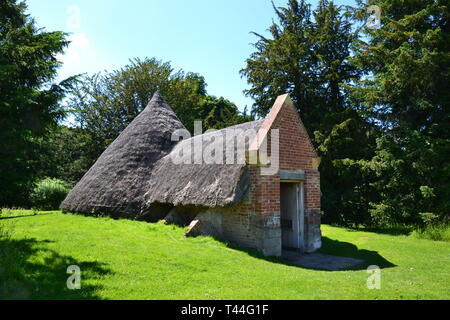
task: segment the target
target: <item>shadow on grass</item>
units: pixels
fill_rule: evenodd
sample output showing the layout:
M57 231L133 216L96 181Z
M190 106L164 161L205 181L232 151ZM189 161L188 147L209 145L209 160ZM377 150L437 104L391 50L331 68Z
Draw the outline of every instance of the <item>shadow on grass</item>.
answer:
M334 240L323 236L322 241L322 248L318 251L321 253L337 256L359 259L364 261L364 263L356 266L341 270L341 271L350 270L366 270L368 266L375 265L383 269L388 268L396 267L396 265L390 262L383 257L377 252L364 249L360 249L355 245L351 243Z
M323 237L322 240L322 248L316 253L320 253L333 256L351 258L362 260L365 262L354 266L332 271L323 269L319 266L315 268L300 266L294 263L278 257L266 257L256 250L241 247L231 243L225 243L228 248L244 252L253 257L270 262L290 266L306 269L335 272L346 271L367 270L368 266L375 265L382 269L396 267L396 265L388 261L377 252L358 248L357 246L351 243L343 242Z
M406 235L410 235L413 231L414 227L409 226L405 226L399 225L400 226L382 227L372 227L374 228L366 227L363 228L359 227L345 227L345 230L351 232L366 232L382 234L396 236ZM344 228L340 226L339 226L331 225L335 227Z
M78 261L71 257L61 255L56 252L44 247L51 241L38 241L34 239L26 239L22 240L0 240L0 300L82 300L101 299L97 293L103 287L86 284L86 279L98 278L111 273L103 263L83 261ZM71 276L67 272L67 268L72 265L80 266L81 272L81 290L71 290L67 289L67 279Z
M267 257L255 249L247 248L233 243L227 242L226 242L222 239L214 238L216 241L221 242L228 248L234 250L243 252L255 258L263 260L274 263L279 263L289 265L291 265L282 259L277 257Z

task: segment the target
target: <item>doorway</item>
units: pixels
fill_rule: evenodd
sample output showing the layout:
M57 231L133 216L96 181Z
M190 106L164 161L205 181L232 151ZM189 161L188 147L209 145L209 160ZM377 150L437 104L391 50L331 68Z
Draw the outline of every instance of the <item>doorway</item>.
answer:
M282 239L282 247L286 249L294 249L299 251L304 253L304 187L303 182L291 183L283 182L281 185L281 197L280 201L281 207L281 217Z

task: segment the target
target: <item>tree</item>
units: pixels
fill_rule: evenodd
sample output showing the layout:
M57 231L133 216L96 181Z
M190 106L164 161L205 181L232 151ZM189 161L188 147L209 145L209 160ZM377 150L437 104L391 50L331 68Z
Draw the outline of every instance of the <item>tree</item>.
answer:
M201 99L204 95L206 85L203 77L190 73L186 74L181 71L174 73L169 63L147 58L143 60L137 59L131 60L129 64L123 68L109 73L97 74L92 76L84 75L71 92L67 110L74 115L79 127L84 129L89 135L91 141L95 141L94 152L92 153L93 159L97 158L109 145L147 105L155 92L160 91L168 102L173 106L180 119L186 123L190 123L193 131L193 120L192 115L200 104Z
M93 163L141 111L145 108L155 92L159 91L167 102L171 105L177 115L188 130L192 133L194 132L194 121L199 120L206 122L206 129L221 128L247 121L249 117L245 114L241 114L236 106L226 99L213 97L207 94L205 79L200 75L181 71L174 72L170 64L153 58L142 59L134 59L126 66L113 72L82 77L71 93L68 105L68 111L74 115L78 126L87 136L88 141L93 143L85 149L83 164ZM84 168L87 172L90 166Z
M359 78L360 73L351 62L352 44L357 38L357 34L352 31L352 21L349 15L331 1L321 0L314 11L304 0L289 0L286 8L274 8L278 19L269 29L271 39L255 33L259 40L254 45L256 50L247 61L247 67L241 71L252 87L245 93L255 99L254 113L260 116L265 116L279 94L290 93L300 115L322 158L321 168L324 218L326 222L365 223L369 214L368 202L372 191L366 186L365 180L370 173L365 173L359 164L361 159L369 159L373 154L370 146L375 143L371 133L373 128L350 103L344 86Z
M39 155L37 175L42 179L47 178L60 179L73 186L80 180L89 168L93 165L97 155L94 148L91 147L96 144L86 130L79 128L68 127L64 125L57 125L46 137L39 139L36 150Z
M377 181L374 186L380 196L380 200L372 203L372 217L381 223L420 223L422 213L433 213L442 217L449 216L450 206L448 199L450 191L450 92L447 87L450 82L450 47L449 0L420 0L391 1L383 0L370 3L379 6L382 12L380 29L364 29L366 41L360 42L356 59L357 66L365 71L365 76L352 87L352 95L354 100L379 127L381 132L377 144L376 155L369 164L377 174ZM360 1L357 17L364 20L365 4Z
M34 21L26 12L26 3L15 0L1 0L0 5L0 141L0 206L22 205L27 202L26 195L32 184L36 173L36 164L37 156L34 150L36 139L46 134L49 128L57 122L62 116L61 109L59 103L70 83L70 79L58 85L54 83L58 68L60 64L56 58L57 53L62 53L67 44L66 34L59 32L46 32L36 27Z
M311 85L314 80L311 73L315 59L308 36L312 28L311 13L310 6L303 1L290 0L287 8L274 8L278 18L278 24L274 22L269 29L272 39L265 37L255 32L251 32L259 39L254 45L256 50L247 61L247 66L240 73L247 78L248 83L253 87L245 91L246 95L252 97L255 101L253 113L258 116L266 116L277 96L289 92L297 105L301 104L301 111L303 116L308 113L313 113L314 107L313 103L316 98Z
M222 97L218 98L214 96L208 96L203 99L202 104L200 110L199 119L202 119L203 123L203 127L205 131L211 129L221 129L229 127L238 124L251 121L253 120L253 117L249 116L245 110L242 115L239 111L236 105L230 101Z

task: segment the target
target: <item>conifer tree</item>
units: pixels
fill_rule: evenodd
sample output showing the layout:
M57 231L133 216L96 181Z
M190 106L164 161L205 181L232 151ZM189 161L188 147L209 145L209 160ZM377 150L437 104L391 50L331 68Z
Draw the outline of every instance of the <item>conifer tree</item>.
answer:
M381 199L371 204L373 217L381 223L404 222L417 223L421 221L421 216L427 217L431 214L443 218L449 216L450 172L450 51L449 0L406 0L400 1L382 0L370 2L381 9L381 25L379 29L364 28L366 42L361 40L356 61L359 68L365 71L365 76L352 89L353 98L372 120L377 122L381 132L377 146L376 155L369 164L377 174L377 182L374 186ZM359 1L359 18L364 19L365 3Z
M325 222L350 222L361 223L366 221L368 216L368 197L373 193L363 179L368 179L362 171L357 161L371 158L373 141L371 133L372 127L349 102L344 86L359 77L359 70L351 64L352 44L357 38L357 34L353 31L351 18L344 9L335 5L333 1L321 0L314 11L304 0L290 0L285 8L274 8L278 19L269 29L271 37L265 37L256 33L258 40L255 44L255 51L247 61L247 67L240 72L246 76L251 88L245 92L256 100L253 112L259 116L265 116L279 94L290 93L300 115L322 158L321 168L322 184L322 207L325 213Z
M36 27L34 21L26 12L26 3L15 0L1 0L0 5L0 206L17 206L26 204L26 196L35 176L37 156L35 152L35 140L46 133L50 126L55 124L62 115L59 103L71 80L66 81L59 85L53 83L60 63L56 60L56 55L62 52L68 44L65 33L59 32L46 32Z

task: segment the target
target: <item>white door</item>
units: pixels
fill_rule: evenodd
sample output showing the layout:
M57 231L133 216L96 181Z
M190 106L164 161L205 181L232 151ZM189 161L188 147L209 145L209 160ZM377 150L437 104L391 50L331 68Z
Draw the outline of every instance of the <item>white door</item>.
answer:
M285 248L297 249L304 252L304 206L303 183L281 183L281 216L282 238L282 246Z

